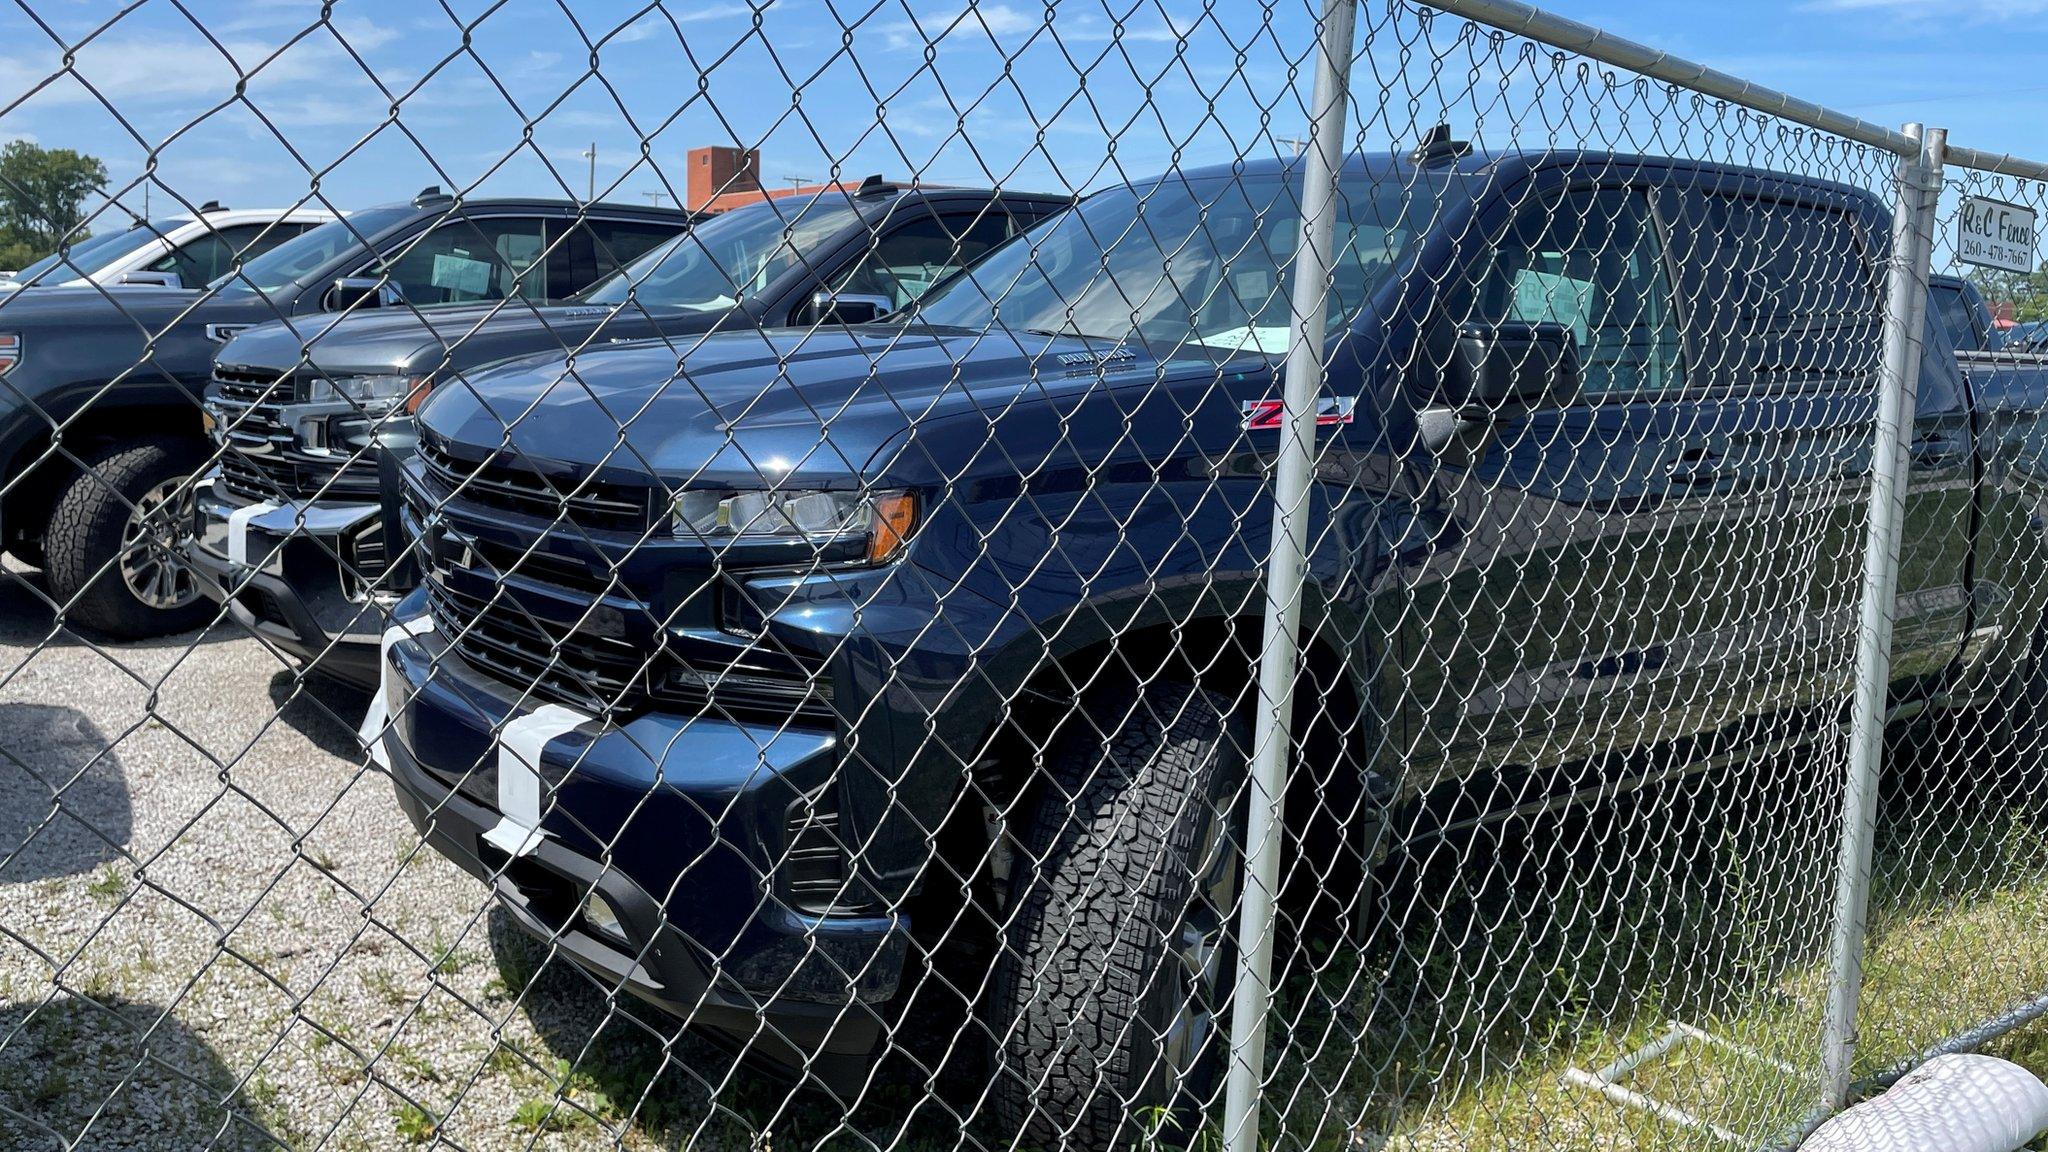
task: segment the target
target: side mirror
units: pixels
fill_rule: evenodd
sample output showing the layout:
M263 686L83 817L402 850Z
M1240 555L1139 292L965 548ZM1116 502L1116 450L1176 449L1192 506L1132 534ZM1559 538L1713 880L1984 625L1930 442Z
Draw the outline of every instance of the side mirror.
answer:
M386 279L373 277L345 277L336 280L322 300L323 311L337 311L361 307L386 307L404 303L404 295L398 286Z
M180 289L184 287L181 275L170 271L129 271L121 274L116 282L121 285L144 285Z
M894 300L883 295L821 291L814 295L804 310L804 321L813 324L834 323L848 325L872 323L885 317L895 310Z
M1442 398L1447 403L1495 410L1558 407L1574 402L1581 386L1581 371L1573 329L1555 322L1502 322L1493 324L1467 323L1459 327Z
M1429 404L1417 412L1422 444L1446 463L1460 466L1482 463L1493 438L1493 423L1503 413L1568 405L1578 398L1582 378L1574 331L1568 326L1552 322L1465 323L1456 327L1442 375ZM1439 342L1437 356L1445 351Z

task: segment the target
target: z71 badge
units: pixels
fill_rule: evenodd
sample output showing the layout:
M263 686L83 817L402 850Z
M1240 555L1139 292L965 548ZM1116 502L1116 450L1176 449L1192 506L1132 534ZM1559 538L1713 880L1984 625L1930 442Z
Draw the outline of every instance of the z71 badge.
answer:
M1243 428L1247 430L1280 429L1284 422L1284 401L1278 398L1243 401ZM1352 424L1357 400L1356 396L1326 397L1317 399L1316 422L1318 426Z

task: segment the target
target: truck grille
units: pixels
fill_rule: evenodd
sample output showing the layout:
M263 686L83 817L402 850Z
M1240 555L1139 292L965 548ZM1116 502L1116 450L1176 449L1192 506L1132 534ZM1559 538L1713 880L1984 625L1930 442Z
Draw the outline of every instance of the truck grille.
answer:
M636 487L611 483L552 479L516 461L504 461L494 458L479 462L457 459L435 441L423 437L418 451L427 475L451 496L502 509L600 531L645 532L650 528L651 487Z
M231 493L248 500L300 499L375 493L374 465L344 469L347 459L314 457L304 453L284 415L285 407L298 399L299 380L273 369L218 365L214 372L213 399L220 411L223 452L221 458L222 482Z
M505 594L485 600L454 590L439 580L427 580L429 605L438 629L450 639L453 650L472 667L512 684L531 684L537 695L594 713L603 713L644 700L639 670L646 659L622 643L553 627L531 617Z
M486 597L450 585L451 571L438 562L429 565L424 584L437 631L450 641L451 650L475 670L507 684L531 687L535 696L599 714L652 707L685 715L707 715L777 724L795 717L826 724L835 719L828 686L811 669L741 665L713 669L690 664L658 644L640 644L538 618L519 603L513 585L538 586L573 602L597 603L588 580L555 580L551 568L531 565L537 551L520 560L505 559L515 549L478 543L473 550L485 563L464 583L493 590ZM592 620L614 613L653 619L657 614L610 584L608 601L587 615Z

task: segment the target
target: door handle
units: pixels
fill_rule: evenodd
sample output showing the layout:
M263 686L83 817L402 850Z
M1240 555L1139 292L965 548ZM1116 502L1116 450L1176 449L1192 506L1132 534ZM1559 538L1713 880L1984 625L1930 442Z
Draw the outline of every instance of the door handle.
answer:
M1704 448L1690 448L1682 451L1665 469L1666 478L1671 484L1688 488L1711 486L1730 477L1720 453Z
M1914 438L1909 446L1912 463L1922 466L1936 466L1949 463L1957 457L1967 454L1969 447L1968 442L1945 433Z

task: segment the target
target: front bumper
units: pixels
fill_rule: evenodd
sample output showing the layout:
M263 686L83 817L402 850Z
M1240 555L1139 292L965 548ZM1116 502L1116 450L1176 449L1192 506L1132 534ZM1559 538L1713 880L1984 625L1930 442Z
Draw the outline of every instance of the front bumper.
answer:
M840 744L833 731L655 714L608 722L581 716L559 705L541 706L473 670L444 646L416 596L405 601L382 646L382 684L363 737L390 771L401 806L428 844L488 885L515 922L612 988L632 993L752 1058L792 1074L801 1069L837 1090L857 1087L883 1031L881 1005L895 996L908 952L908 923L900 916L803 915L777 896L775 873L787 856L788 811L832 779ZM627 938L611 939L582 919L583 902L593 889L609 903Z
M226 604L233 618L277 648L331 676L367 689L377 684L377 645L403 589L385 590L370 568L381 567L383 551L381 507L376 503L248 501L226 491L216 475L203 480L197 490L195 530L185 550L207 596Z

